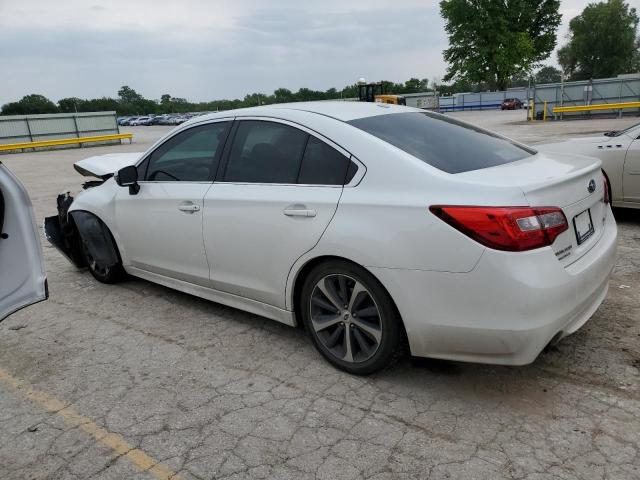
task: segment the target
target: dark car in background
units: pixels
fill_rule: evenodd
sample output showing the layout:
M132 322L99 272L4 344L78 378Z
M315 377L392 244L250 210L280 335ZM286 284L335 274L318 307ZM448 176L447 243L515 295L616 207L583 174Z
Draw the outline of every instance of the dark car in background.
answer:
M516 98L507 98L502 101L501 106L501 110L512 110L521 109L523 105L521 101L522 100L520 100Z

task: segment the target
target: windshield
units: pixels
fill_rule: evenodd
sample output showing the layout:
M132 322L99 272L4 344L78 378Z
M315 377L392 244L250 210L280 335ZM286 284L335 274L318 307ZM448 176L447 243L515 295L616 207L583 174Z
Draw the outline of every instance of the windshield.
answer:
M353 120L348 123L377 137L397 147L432 166L448 173L458 173L501 165L519 160L535 154L535 151L523 147L493 133L442 115L426 112L413 112L380 115Z

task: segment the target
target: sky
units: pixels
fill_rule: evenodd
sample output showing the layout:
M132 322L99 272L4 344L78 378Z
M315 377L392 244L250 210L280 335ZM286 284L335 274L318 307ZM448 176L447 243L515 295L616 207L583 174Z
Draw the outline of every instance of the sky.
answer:
M158 99L164 93L197 101L242 97L251 92L269 93L280 87L296 90L303 87L321 90L353 84L358 79L404 81L412 77L442 79L447 68L441 52L448 46L437 0L262 0L0 0L0 105L31 93L42 94L55 101L65 97L95 98L105 96L115 97L120 86L128 85L146 97ZM563 44L569 20L580 13L588 1L562 0L561 7L563 22L558 32L559 44ZM555 52L547 63L555 65Z

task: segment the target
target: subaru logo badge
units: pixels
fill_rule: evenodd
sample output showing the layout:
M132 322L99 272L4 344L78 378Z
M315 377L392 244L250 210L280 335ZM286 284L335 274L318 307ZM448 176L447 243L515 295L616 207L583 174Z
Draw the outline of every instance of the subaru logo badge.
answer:
M593 193L596 189L596 183L594 179L591 179L589 182L588 187L588 191L589 193Z

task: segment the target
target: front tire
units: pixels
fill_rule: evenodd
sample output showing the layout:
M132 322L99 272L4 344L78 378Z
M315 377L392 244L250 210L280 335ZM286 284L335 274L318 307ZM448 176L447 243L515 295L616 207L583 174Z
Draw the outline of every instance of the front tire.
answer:
M302 320L316 348L334 366L349 373L359 375L368 375L389 366L400 351L402 335L402 329L399 316L391 298L384 288L376 278L363 268L345 261L333 260L319 265L313 269L305 279L301 294L300 309Z
M113 265L105 265L93 256L87 246L86 241L81 238L82 252L85 262L91 275L97 280L102 283L111 284L121 282L126 276L126 274L117 252L115 252L118 257L118 262ZM113 241L113 237L111 235L112 242L116 245ZM111 236L110 232L107 233Z

